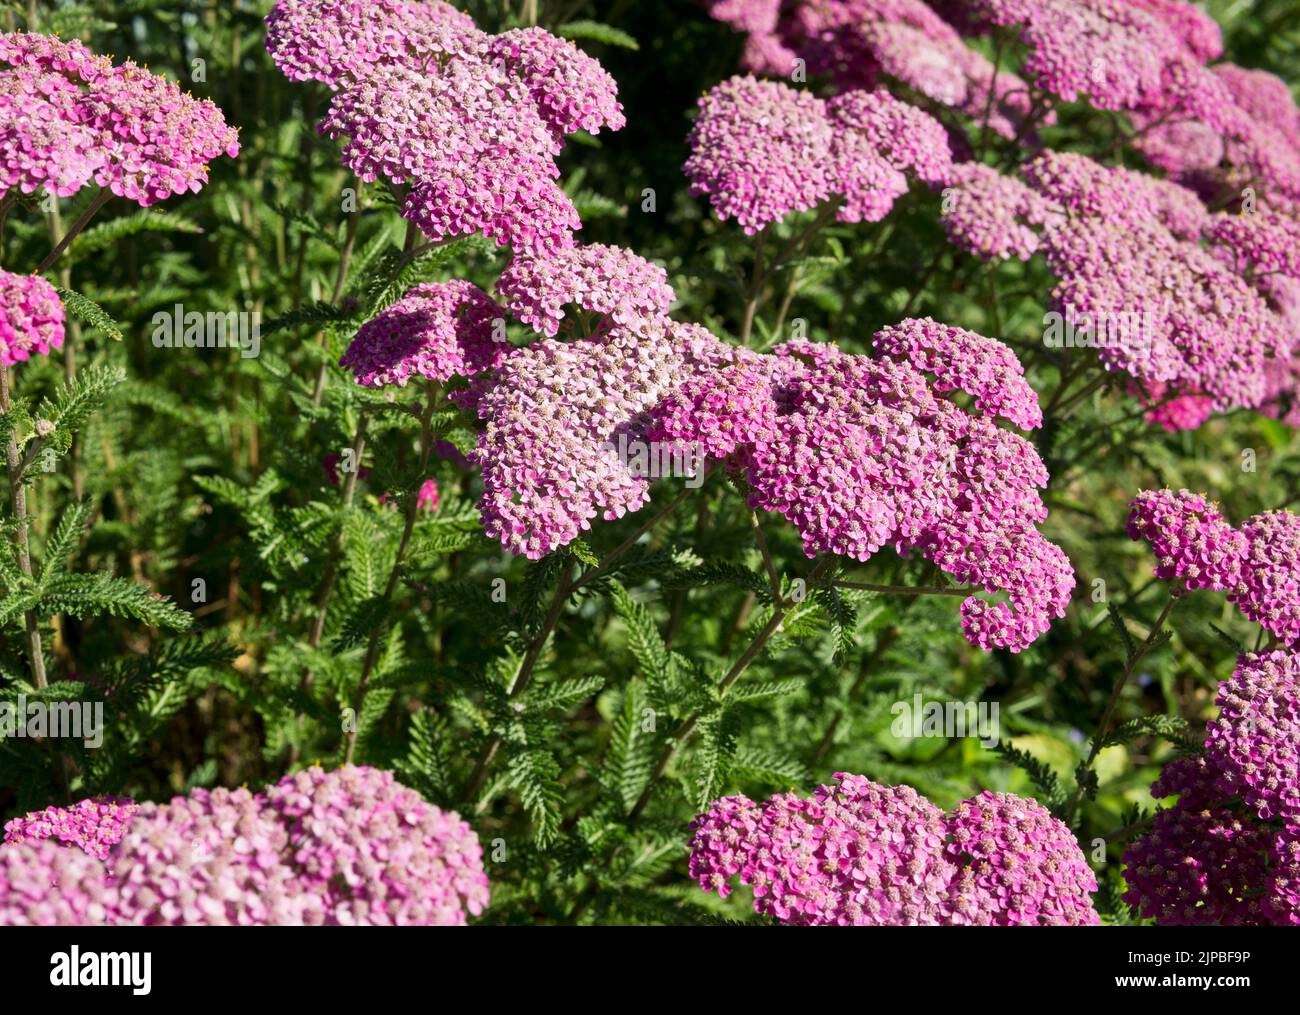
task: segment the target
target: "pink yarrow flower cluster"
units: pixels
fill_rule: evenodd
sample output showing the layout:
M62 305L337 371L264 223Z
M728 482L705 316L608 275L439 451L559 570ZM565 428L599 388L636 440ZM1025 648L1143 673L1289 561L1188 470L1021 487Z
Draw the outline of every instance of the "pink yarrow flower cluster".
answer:
M535 560L578 537L598 517L611 521L648 503L651 477L638 470L638 462L619 450L646 442L650 412L683 381L706 367L744 353L729 347L698 326L662 320L633 332L614 326L594 336L573 341L545 339L515 350L499 367L477 401L477 411L487 426L469 460L481 467L484 491L479 505L486 532L513 552ZM686 448L678 455L688 467Z
M793 212L810 210L832 197L837 198L837 218L850 222L881 220L908 187L908 173L928 183L937 183L949 173L952 157L943 127L929 115L882 92L849 92L828 101L784 84L738 76L716 86L699 101L700 110L688 139L692 151L684 166L693 193L708 196L716 214L723 220L733 219L750 235Z
M41 816L30 816L18 831L22 838L0 848L0 925L105 923L116 925L390 924L461 925L488 905L488 885L476 836L458 816L429 805L386 772L351 766L329 772L315 767L284 778L264 792L200 790L162 805L142 804L123 828L121 811L90 810L91 801L72 809L80 817L71 846L57 846L45 836ZM59 817L54 827L65 828L68 818Z
M8 844L27 841L49 840L76 847L99 860L105 860L113 846L118 843L137 809L133 801L123 798L105 797L84 800L65 808L51 807L16 818L4 824L4 842Z
M63 306L54 287L41 276L14 274L0 269L0 365L8 367L29 359L32 354L45 355L63 346L65 317Z
M1126 901L1141 914L1163 925L1300 925L1300 776L1300 657L1293 651L1278 650L1241 656L1232 677L1221 684L1216 699L1221 714L1208 724L1204 755L1172 761L1152 789L1153 797L1179 796L1175 805L1156 813L1152 829L1125 851Z
M528 252L570 245L581 223L571 201L559 186L556 162L565 133L621 128L625 123L615 83L599 64L571 43L536 28L513 30L494 37L478 30L465 15L440 2L423 3L412 0L280 0L268 17L267 49L279 68L293 80L321 80L336 93L319 130L343 144L343 163L365 181L383 180L405 192L402 214L434 242L477 233Z
M414 378L443 383L457 376L472 376L496 366L509 348L504 332L504 312L500 306L478 287L462 279L418 285L358 329L339 365L353 371L357 384L372 387L391 385L404 386Z
M758 804L742 796L722 798L692 822L690 873L705 890L728 896L733 878L753 888L755 912L792 925L966 925L997 926L1094 925L1100 922L1090 898L1098 883L1069 829L1033 800L986 792L946 814L908 786L881 786L861 776L838 773L833 784L820 786L808 800L786 792Z
M779 513L795 526L810 557L827 552L866 562L887 544L903 554L916 550L963 583L1005 599L967 598L961 608L963 632L979 648L1019 651L1040 636L1066 609L1075 573L1064 553L1035 528L1047 515L1038 492L1049 480L1031 443L935 393L961 389L983 410L1028 423L1040 418L1032 390L993 341L926 321L908 321L876 337L885 359L849 355L832 346L796 342L777 347L772 355L742 357L684 383L657 410L651 440L695 444L746 478L752 507ZM970 349L951 362L943 362L941 352L965 341ZM922 373L934 373L934 389Z
M991 128L1006 137L1014 137L1029 106L1027 85L1006 67L999 69L963 41L958 31L921 0L755 0L751 2L722 1L709 4L711 16L748 35L742 65L753 74L789 77L800 65L814 75L828 77L842 90L873 88L887 78L928 100L954 109L982 123L986 117Z
M539 257L523 255L514 257L498 279L497 291L514 317L546 336L554 337L560 329L566 305L598 316L599 324L639 332L663 319L676 297L664 269L624 248L591 243L550 251Z
M1129 536L1149 542L1157 555L1156 577L1183 580L1188 588L1224 591L1245 617L1261 625L1284 645L1300 646L1300 517L1287 510L1270 511L1251 517L1235 529L1206 497L1189 491L1142 491L1131 504Z
M40 190L67 197L92 181L145 207L184 191L197 192L207 182L209 161L223 154L233 157L239 152L238 136L211 101L195 99L172 82L129 61L119 66L90 52L79 42L25 33L0 34L0 196L15 187L24 194Z

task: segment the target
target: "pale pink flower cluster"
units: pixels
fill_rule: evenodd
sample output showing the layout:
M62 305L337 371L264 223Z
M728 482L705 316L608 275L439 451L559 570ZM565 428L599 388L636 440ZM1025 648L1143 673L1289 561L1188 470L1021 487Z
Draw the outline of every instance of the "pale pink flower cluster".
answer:
M978 411L997 412L1027 422L1038 418L1036 401L1018 371L982 336L958 363L940 363L936 352L963 339L931 321L906 322L880 336L881 348L897 358L876 359L843 353L833 346L796 342L777 347L771 355L746 355L685 382L657 408L652 440L696 444L743 475L751 490L750 506L782 514L799 532L809 557L828 552L865 562L887 545L902 553L916 550L963 583L1006 599L988 600L974 594L961 605L963 632L980 648L1024 649L1065 612L1075 575L1064 552L1034 527L1047 516L1038 491L1049 480L1042 462L1029 441L937 395L921 372L933 371L938 390L962 389L976 401Z
M402 214L434 242L477 233L526 252L568 246L581 223L571 201L558 184L557 158L566 133L621 128L625 123L615 83L599 64L571 43L536 28L513 30L494 37L478 30L467 16L443 3L412 0L280 0L268 17L267 48L279 68L294 80L320 80L336 91L320 131L343 143L343 163L365 181L383 180L403 193Z
M208 162L223 154L233 157L239 153L238 131L228 126L216 105L182 92L176 84L129 61L119 66L87 50L81 43L36 34L12 33L0 35L0 195L15 187L24 194L40 190L67 197L92 181L145 207L184 191L197 192L208 181Z
M29 359L33 352L39 355L48 355L51 349L59 349L63 346L65 317L62 303L54 287L41 276L15 274L0 270L0 364L7 367Z
M809 800L792 793L778 794L759 804L741 796L722 798L692 823L690 873L705 890L728 896L733 878L753 888L755 911L791 925L960 925L1003 926L1094 925L1100 922L1089 895L1097 889L1097 882L1070 830L1033 800L985 792L946 814L908 786L881 786L861 776L838 773L834 785L820 785Z
M536 559L578 537L598 517L612 521L648 502L651 477L638 473L635 462L619 452L619 442L645 442L650 411L689 377L706 367L744 353L729 347L698 326L662 320L634 331L612 326L594 336L571 341L544 339L515 350L500 366L477 400L477 411L487 426L469 460L482 468L483 494L479 505L486 532L513 552Z
M200 789L163 805L141 804L123 828L121 809L79 807L52 819L34 816L18 829L18 841L0 847L0 924L224 925L305 924L462 925L488 905L488 887L477 837L457 815L434 808L383 771L349 766L328 773L316 767L285 777L262 793ZM44 836L50 820L56 838L75 819L74 845L58 846ZM104 827L89 826L95 816Z
M833 196L841 200L836 214L842 222L878 221L908 189L908 173L932 185L947 177L952 159L945 131L933 117L882 92L848 92L828 101L784 84L748 77L734 77L712 88L699 102L700 109L688 139L692 151L684 166L693 193L708 196L716 214L723 220L733 219L750 235L794 212L810 210Z

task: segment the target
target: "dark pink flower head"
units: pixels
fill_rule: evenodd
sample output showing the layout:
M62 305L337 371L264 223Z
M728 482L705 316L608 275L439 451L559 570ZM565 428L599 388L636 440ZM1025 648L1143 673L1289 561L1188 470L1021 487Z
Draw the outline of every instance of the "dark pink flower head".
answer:
M808 556L831 553L866 562L887 544L904 553L916 549L960 580L1007 599L993 603L973 596L962 606L963 631L975 645L1020 650L1037 638L1066 607L1075 578L1066 556L1035 529L1046 513L1037 489L1047 484L1047 473L1029 441L938 397L909 362L848 355L831 346L789 342L770 355L746 357L687 381L658 408L651 439L692 443L743 474L751 490L750 506L784 515L801 535ZM960 382L979 389L979 403L1029 419L1034 404L1013 373L990 369L997 355L985 346L981 368L970 363ZM890 348L906 346L905 332L883 339ZM926 340L914 352L933 367ZM944 386L956 385L956 375L944 369Z
M91 179L112 192L145 206L186 191L197 192L207 182L209 161L223 154L233 157L239 152L238 135L211 101L194 98L170 81L129 62L116 67L79 45L46 36L12 33L0 37L0 188L16 185L26 193L42 186L63 197L73 193ZM5 110L17 114L17 122L11 126Z
M1211 398L1201 395L1180 395L1172 393L1164 382L1150 381L1145 385L1145 389L1132 392L1143 397L1151 407L1143 417L1149 422L1171 432L1178 432L1197 429L1214 415L1214 403Z
M881 786L861 776L838 773L834 784L820 786L809 800L791 793L775 795L759 805L743 797L726 797L692 822L690 872L705 890L728 894L733 877L753 888L755 911L792 925L1044 925L1097 924L1098 918L1088 896L1098 885L1069 830L1033 801L988 793L960 805L954 814L946 814L907 786Z
M111 902L104 864L79 849L59 845L45 838L0 846L0 927L17 926L77 926L102 923L111 918Z
M1222 30L1216 21L1196 4L1182 0L1127 0L1131 5L1149 12L1161 20L1185 46L1192 56L1204 63L1217 59L1223 55L1223 45Z
M105 860L113 846L119 842L136 809L134 802L125 798L104 797L83 800L65 808L51 807L13 819L4 825L4 843L12 843L50 839L66 845L75 846L99 860Z
M457 815L437 809L394 781L391 773L348 766L328 773L316 767L284 778L263 793L198 789L167 804L142 804L123 831L120 812L100 812L98 830L66 814L30 817L17 831L25 840L0 847L0 924L226 925L377 924L462 925L488 904L488 885L476 836ZM57 847L47 834L76 844ZM82 850L107 854L102 864Z
M1131 502L1128 529L1129 538L1149 542L1156 557L1155 576L1166 580L1183 579L1189 588L1227 590L1235 588L1240 578L1242 563L1246 550L1246 540L1224 517L1216 504L1199 495L1186 490L1176 492L1165 489L1143 491Z
M28 359L33 354L44 355L62 347L64 336L64 310L58 294L50 283L40 276L13 274L0 269L0 364L11 366Z
M1198 239L1209 222L1208 210L1194 193L1178 185L1141 173L1118 167L1108 167L1078 153L1045 151L1028 164L1023 171L1025 181L1045 198L1076 216L1104 218L1112 224L1160 223L1176 235L1188 239Z
M956 165L950 174L942 197L941 220L950 241L958 247L984 260L1000 260L1012 257L1027 261L1037 252L1041 244L1038 227L1061 214L1052 204L1015 177L1000 174L994 168L978 163L970 162Z
M1255 925L1276 923L1273 885L1276 876L1269 862L1269 849L1275 834L1254 819L1222 804L1189 806L1181 804L1156 812L1152 828L1126 850L1123 860L1128 888L1123 898L1144 918L1154 919L1159 925Z
M975 0L974 6L1000 26L1018 26L1020 37L1028 50L1021 72L1041 89L1071 102L1085 95L1100 109L1134 109L1160 102L1165 93L1166 67L1173 63L1197 64L1186 43L1163 19L1125 0Z
M401 66L416 70L430 69L461 49L467 38L481 36L469 15L437 0L280 0L266 17L266 48L280 72L293 81L316 80L337 91L364 76Z
M1294 822L1300 821L1300 656L1293 651L1276 651L1241 656L1231 678L1220 684L1216 698L1221 713L1207 727L1206 758L1220 773L1218 788L1224 796L1239 796L1264 820L1279 818Z
M1251 517L1240 526L1240 533L1246 545L1242 561L1240 583L1230 598L1247 618L1260 624L1286 645L1300 645L1300 516L1285 510L1274 510Z
M534 560L572 541L598 517L611 520L642 507L649 499L650 477L638 468L637 448L658 450L647 442L648 413L674 389L699 370L736 353L700 327L661 321L657 327L635 332L612 327L593 337L569 341L545 339L512 351L485 386L476 408L487 426L469 460L482 468L484 492L479 504L486 532L511 551Z
M618 100L616 83L598 62L570 42L536 27L511 30L492 38L488 51L489 59L503 59L509 68L522 78L543 118L559 137L580 130L597 134L603 126L616 131L625 126L626 120Z
M504 337L504 310L474 284L461 280L423 284L415 287L360 328L340 360L340 365L353 371L357 384L373 387L388 385L404 386L414 377L443 382L457 376L471 376L495 366L510 348Z
M822 99L779 82L760 81L752 77L735 77L714 87L699 102L700 111L687 139L692 151L684 166L693 193L708 195L716 213L723 221L734 218L749 235L795 211L809 210L829 196L833 182L829 157L834 133Z
M931 375L936 392L959 390L973 397L976 411L1003 417L1022 429L1034 429L1042 425L1042 414L1036 394L1024 379L1024 371L1013 351L1002 343L971 331L941 324L930 318L907 320L878 332L874 338L874 345L880 354L907 361L918 371Z
M107 158L107 152L97 144L96 133L79 119L82 88L63 74L24 61L9 67L5 61L31 59L28 50L16 51L13 39L44 37L0 37L0 197L16 186L23 195L40 190L62 197L72 195L88 183ZM78 42L66 44L70 51L83 55L86 60L95 60Z
M537 256L515 256L500 276L496 289L513 315L546 336L556 335L564 318L564 307L572 305L600 317L603 322L630 331L643 331L656 325L666 314L675 297L664 269L624 248L599 244L566 246Z

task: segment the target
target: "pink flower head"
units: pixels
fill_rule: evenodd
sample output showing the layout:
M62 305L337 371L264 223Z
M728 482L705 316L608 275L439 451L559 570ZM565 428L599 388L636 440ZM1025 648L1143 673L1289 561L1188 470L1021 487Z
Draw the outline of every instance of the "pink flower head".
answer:
M838 773L835 784L819 786L809 800L786 792L757 805L744 797L725 797L692 822L690 872L704 890L727 895L733 878L753 888L755 911L792 925L1062 925L1099 923L1088 895L1098 886L1071 832L1034 801L988 793L962 803L953 814L946 814L908 786L881 786L861 776Z
M1038 251L1041 243L1038 228L1060 213L1046 200L1015 177L1000 174L990 166L971 162L954 166L943 194L941 221L950 241L958 247L984 260L1000 260L1012 257L1027 261Z
M104 864L80 849L62 846L45 838L0 846L0 926L72 926L103 923L111 917L111 903Z
M13 274L0 269L0 364L11 366L28 359L34 351L37 355L48 355L52 349L62 348L64 336L64 310L58 294L50 283L40 276Z
M432 76L398 67L359 82L336 95L319 129L332 138L343 140L343 163L366 182L381 178L409 188L402 213L434 242L479 232L501 243L528 250L571 243L571 233L582 225L572 204L556 182L560 172L553 161L560 147L523 84L496 65L473 56L457 56Z
M478 414L488 424L469 459L481 467L484 490L480 506L486 532L512 551L534 560L572 541L599 516L611 521L643 506L649 499L650 478L637 468L635 451L646 444L647 414L680 384L704 366L730 355L730 348L697 326L663 322L641 333L612 328L597 336L568 342L548 338L515 350L505 359L478 400Z
M227 125L220 111L211 101L195 99L172 82L129 62L116 67L77 44L47 36L13 33L0 36L0 188L16 185L26 193L42 186L61 196L70 195L92 179L113 193L145 206L186 191L197 192L207 182L209 161L223 154L233 157L239 152L238 132ZM6 111L17 116L12 125Z
M1046 513L1038 492L1049 478L1030 442L938 397L910 362L844 354L835 347L790 342L769 355L744 357L686 382L657 409L651 439L692 443L743 474L751 490L750 506L782 514L799 531L808 557L828 552L865 562L887 544L903 554L915 548L958 579L1006 600L967 599L962 609L963 631L975 645L1020 651L1064 613L1075 578L1067 557L1034 528ZM989 344L981 347L960 371L934 370L945 390L963 384L977 389L977 406L1032 420L1036 406L1032 394ZM919 322L881 338L885 349L908 351ZM928 338L918 337L914 353L935 369Z
M417 285L359 329L339 363L352 371L358 384L375 387L393 384L404 387L414 376L442 383L456 376L470 376L496 366L509 347L504 338L502 308L477 287L465 280Z
M317 80L337 91L368 75L400 66L416 70L427 70L460 50L468 38L483 38L468 15L439 0L279 0L266 18L266 48L280 72L293 81Z
M488 885L476 836L457 815L434 808L383 771L349 766L328 773L316 767L284 778L263 793L198 789L165 805L143 803L123 829L121 812L92 812L80 804L74 813L28 817L14 833L23 839L0 847L0 924L223 925L463 925L488 904ZM48 834L76 844L62 847L44 837ZM105 853L103 864L82 850ZM96 815L101 825L92 829L85 823Z
M1294 822L1300 819L1300 657L1292 651L1279 650L1241 657L1231 678L1220 684L1216 700L1221 714L1207 726L1206 759L1220 774L1218 788L1224 796L1239 796L1263 819L1283 818Z
M47 839L78 847L88 855L100 860L106 859L112 847L118 843L136 810L134 802L125 798L104 797L84 800L65 808L51 807L10 820L4 827L4 843L12 843Z
M1300 516L1284 509L1261 513L1246 520L1239 529L1247 547L1243 553L1240 583L1230 598L1247 618L1258 623L1288 646L1300 643Z
M1021 429L1035 429L1042 425L1042 414L1036 394L1024 379L1024 371L1013 351L1002 343L968 330L947 326L928 318L907 320L878 332L873 341L880 354L907 361L917 370L933 376L935 391L959 390L973 397L978 412L1002 416Z
M832 184L829 156L834 135L822 99L777 82L760 81L752 77L735 77L714 87L699 101L700 111L687 139L692 151L684 166L693 193L708 195L716 213L723 221L733 218L749 235L795 211L809 210L829 196Z
M1129 538L1149 542L1156 557L1155 576L1166 580L1183 579L1189 588L1200 589L1230 590L1238 584L1247 540L1222 516L1217 504L1187 490L1176 492L1165 489L1143 491L1131 502L1128 529Z
M496 288L513 315L545 335L556 336L564 316L564 309L568 304L600 316L605 323L625 330L642 331L655 325L666 313L676 297L662 268L624 248L591 243L558 249L539 256L516 256L501 274Z
M514 72L521 76L542 116L558 137L582 130L595 134L603 127L620 130L627 123L617 98L617 85L599 63L570 42L535 27L508 31L492 39L488 51L489 58L502 58Z
M1290 216L1274 212L1257 212L1246 214L1217 216L1209 233L1209 240L1229 253L1235 265L1243 272L1281 275L1294 280L1300 280L1300 221Z

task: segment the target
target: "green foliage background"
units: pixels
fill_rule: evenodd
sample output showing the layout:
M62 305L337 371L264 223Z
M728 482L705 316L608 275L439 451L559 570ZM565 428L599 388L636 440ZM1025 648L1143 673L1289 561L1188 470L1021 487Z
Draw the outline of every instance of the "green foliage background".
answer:
M413 260L402 256L404 225L382 190L362 187L358 213L343 213L344 189L359 187L313 127L328 99L322 87L285 82L262 49L265 0L117 0L36 4L39 26L174 77L217 103L241 130L241 156L217 161L204 191L143 212L114 199L51 273L84 323L68 337L74 356L36 359L17 369L19 403L4 425L30 439L35 418L60 419L54 470L29 476L37 577L26 581L4 557L0 696L108 697L109 729L99 752L14 739L0 742L0 815L103 792L158 799L200 785L261 785L304 763L340 764L347 747L339 712L361 701L356 760L383 767L472 822L485 846L494 895L487 922L679 922L753 918L743 891L722 904L686 877L687 822L710 800L727 793L807 792L839 770L912 785L945 807L985 788L1034 795L1071 817L1104 885L1097 904L1113 923L1131 919L1117 899L1125 838L1153 805L1147 789L1164 761L1196 741L1239 643L1257 634L1219 596L1191 596L1171 614L1172 639L1137 660L1117 706L1117 729L1089 767L1090 742L1126 660L1123 630L1140 643L1167 601L1147 550L1124 535L1125 503L1140 489L1166 484L1213 492L1231 519L1300 502L1300 439L1254 412L1219 418L1194 433L1171 435L1144 425L1123 394L1101 389L1044 431L1039 445L1053 475L1045 533L1069 552L1080 581L1069 616L1021 655L978 652L959 635L957 599L818 592L792 607L779 632L731 686L725 675L773 615L773 595L742 493L716 476L610 564L601 563L681 490L664 480L651 509L592 529L586 541L534 564L507 556L479 530L474 472L435 458L441 508L418 519L392 596L384 592L402 534L403 504L421 480L410 391L394 400L359 389L334 364L357 325L418 281L464 276L490 289L505 260L492 244L467 240ZM680 301L675 316L736 336L753 245L689 194L680 169L695 98L736 69L742 39L684 0L600 3L540 3L540 24L573 37L619 80L628 128L570 144L561 162L589 241L618 243L665 264ZM1039 261L986 268L943 242L936 196L917 189L879 226L831 226L764 289L756 333L759 346L778 340L776 321L805 320L809 336L861 351L873 331L910 311L1004 337L1024 355L1039 394L1055 391L1061 367L1038 342L1050 278ZM1226 33L1229 59L1297 80L1300 12L1290 0L1211 4ZM1004 746L892 736L890 705L913 696L1000 702ZM154 348L152 315L177 303L202 311L260 311L265 322L261 355ZM56 221L33 200L10 214L0 254L8 271L30 271L89 200L64 199ZM771 516L760 521L786 596L812 569L792 531ZM1048 138L1051 146L1096 153L1109 148L1111 124L1077 110ZM328 479L321 458L349 449L366 414L365 467L351 504ZM929 567L884 553L853 577L881 584L929 585ZM39 612L52 686L32 685L23 642L23 611ZM428 425L439 437L466 447L474 422L440 406ZM517 24L518 5L478 2L468 8L486 30ZM31 16L26 2L0 6L10 27ZM333 589L320 639L311 636L325 586ZM358 686L372 635L377 655L364 690ZM792 270L798 272L787 313L779 313ZM1255 451L1257 471L1242 471L1244 450Z

